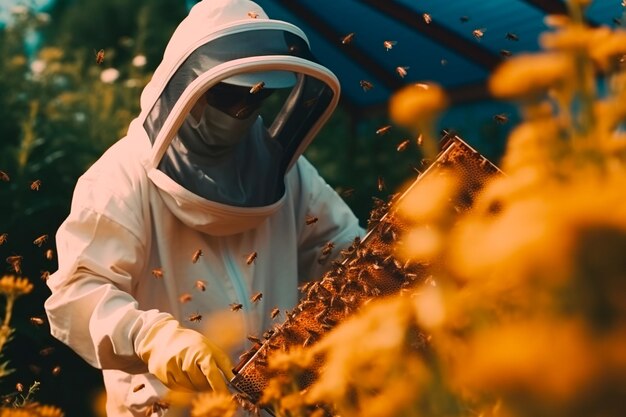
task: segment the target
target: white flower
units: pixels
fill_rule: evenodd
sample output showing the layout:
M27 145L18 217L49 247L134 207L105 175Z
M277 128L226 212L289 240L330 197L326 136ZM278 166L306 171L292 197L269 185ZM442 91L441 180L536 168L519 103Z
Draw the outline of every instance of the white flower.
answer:
M42 74L45 69L47 65L45 61L40 59L35 59L37 60L32 61L30 67L31 71L34 75L38 75Z
M138 55L134 57L132 61L132 65L136 67L142 67L146 65L147 61L146 57L143 55Z
M114 82L118 79L120 74L118 70L114 68L107 68L102 71L100 75L100 80L104 83L110 84Z

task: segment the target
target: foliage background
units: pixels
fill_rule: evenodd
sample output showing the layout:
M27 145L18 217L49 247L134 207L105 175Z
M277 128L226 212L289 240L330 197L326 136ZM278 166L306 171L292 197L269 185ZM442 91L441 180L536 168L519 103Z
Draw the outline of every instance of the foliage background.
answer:
M159 61L169 36L186 13L185 3L162 0L129 1L125 0L58 0L47 9L15 8L10 22L0 28L0 98L0 169L10 176L10 182L0 182L0 234L7 233L9 238L0 248L0 259L19 254L24 257L23 274L36 284L33 293L18 303L13 321L17 333L5 352L16 372L0 382L0 393L12 392L17 381L29 386L35 379L42 383L37 399L44 403L59 405L70 416L93 416L93 403L101 388L100 372L90 367L69 349L51 338L47 325L33 326L29 317L45 317L43 303L50 293L40 275L56 270L56 258L46 259L45 250L54 249L54 233L69 211L73 188L77 179L106 148L125 134L128 124L139 111L139 94ZM409 136L397 127L383 137L376 136L376 129L390 123L385 114L350 115L341 105L306 154L336 190L355 189L346 200L364 224L374 197L385 198L413 176L412 167L419 167L420 154L414 140L402 154L396 150L397 145ZM509 127L495 123L491 116L505 112L515 121L515 111L503 104L482 104L451 108L439 126L457 130L484 155L497 162ZM50 238L41 248L33 244L33 240L46 233ZM95 50L105 50L105 61L96 65ZM41 356L40 350L50 346L56 348L51 355ZM386 185L382 191L377 189L378 177L384 178ZM30 184L37 179L41 181L40 190L32 190ZM59 364L62 370L56 377L51 370ZM145 57L145 66L135 59L138 55ZM107 81L105 75L118 74L116 79ZM2 262L2 272L8 271L9 265Z

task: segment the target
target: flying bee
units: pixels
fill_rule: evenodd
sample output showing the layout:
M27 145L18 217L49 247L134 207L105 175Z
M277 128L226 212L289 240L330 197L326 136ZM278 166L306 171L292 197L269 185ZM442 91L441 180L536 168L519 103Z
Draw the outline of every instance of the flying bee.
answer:
M54 257L54 253L53 249L49 249L45 251L45 256L47 260L52 260Z
M274 319L279 315L280 311L279 309L275 307L275 308L272 309L270 313L271 318Z
M311 215L307 215L305 220L305 224L308 225L310 225L316 223L319 219L316 217Z
M202 317L203 316L197 313L194 313L188 317L188 320L192 322L197 322L201 321Z
M250 342L255 343L262 344L262 341L257 337L252 335L248 335L247 338Z
M44 324L46 322L40 317L32 317L28 320L30 320L31 324L38 326L40 326Z
M4 233L0 234L0 245L5 244L8 239L8 233Z
M343 198L347 198L351 197L354 193L355 190L352 188L347 188L342 190L341 190L340 194Z
M440 61L441 66L446 66L448 63L447 59L443 58Z
M188 293L183 293L183 294L179 296L179 299L180 303L186 303L192 300L192 296Z
M381 136L386 134L391 130L392 126L390 125L386 125L376 130L376 134Z
M476 39L480 41L483 37L486 30L487 29L482 28L480 29L476 29L472 31L472 34L475 38Z
M418 136L417 140L416 141L418 146L421 146L423 143L423 135L420 133Z
M259 92L264 88L265 84L265 82L261 81L252 86L249 92L251 93L249 94L255 94Z
M22 392L24 391L24 387L23 384L18 382L17 384L16 382L16 390L21 393Z
M334 247L335 246L333 242L329 241L323 246L322 251L322 255L324 256L328 256L331 252Z
M505 34L505 39L512 41L519 41L519 38L517 34L511 32L507 32L506 36Z
M50 273L49 271L42 271L41 274L40 278L44 281L47 281L49 279Z
M10 181L10 177L6 172L2 171L0 171L0 179L1 181L6 182Z
M231 310L235 312L241 310L243 307L244 306L240 303L232 303L229 305Z
M399 144L396 149L398 152L402 152L406 150L410 143L410 139L406 139Z
M375 86L369 81L365 80L361 80L360 83L361 88L366 92L372 89Z
M501 114L497 114L493 116L493 119L499 124L506 124L508 121L508 115L507 115L503 113Z
M30 185L30 189L34 191L39 191L41 185L41 181L38 179L33 181L32 181Z
M377 179L377 187L380 193L381 192L383 191L385 187L385 183L383 178L379 176Z
M253 11L249 11L247 14L250 18L255 19L259 17L258 13Z
M197 263L199 259L202 255L202 251L203 250L199 249L195 251L192 256L192 263Z
M39 355L44 356L48 356L54 352L54 347L53 348L52 346L43 348L39 351Z
M430 24L432 22L432 18L430 14L426 13L423 13L423 19L426 24Z
M256 303L262 299L263 295L261 292L258 292L254 294L250 297L251 302Z
M134 387L133 388L133 393L137 392L141 390L145 387L145 384L141 383L143 384L139 384Z
M159 415L162 410L166 410L170 407L169 403L165 402L166 401L157 400L151 405L146 415L150 415L155 414Z
M38 245L36 246L41 247L41 245L47 241L48 237L48 235L46 234L40 236L33 241L33 244Z
M389 40L385 40L383 43L383 45L387 51L391 50L397 43L397 41Z
M195 285L196 288L201 291L206 291L206 284L204 281L200 280L196 280Z
M460 19L461 23L466 23L470 20L468 16L462 16L458 19Z
M255 251L251 253L247 256L246 263L247 265L251 265L256 259L258 255L256 251Z
M52 375L54 376L58 376L60 374L61 370L61 366L57 365L52 370Z
M512 56L512 52L508 50L505 49L501 49L500 51L500 55L504 57L508 57Z
M408 74L407 70L411 67L407 66L399 66L397 67L396 68L396 73L402 78L403 78Z
M163 277L163 272L162 268L153 268L151 272L154 277L158 279L164 278Z
M355 33L350 33L341 38L341 43L345 45L350 44L353 40L355 36Z
M19 255L14 255L6 258L6 262L10 264L14 272L20 274L21 272L21 264L23 257Z
M101 64L103 63L105 57L105 53L104 49L100 49L100 50L96 52L94 49L94 51L96 58L96 64L100 65Z

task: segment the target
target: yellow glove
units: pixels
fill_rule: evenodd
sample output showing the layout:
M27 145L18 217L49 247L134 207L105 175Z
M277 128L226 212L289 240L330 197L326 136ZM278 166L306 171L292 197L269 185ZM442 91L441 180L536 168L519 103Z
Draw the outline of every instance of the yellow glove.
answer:
M167 318L152 326L145 335L136 345L136 353L148 366L148 370L169 388L173 390L202 391L213 390L217 391L228 392L225 381L233 378L232 363L225 353L197 331L184 328L173 318Z

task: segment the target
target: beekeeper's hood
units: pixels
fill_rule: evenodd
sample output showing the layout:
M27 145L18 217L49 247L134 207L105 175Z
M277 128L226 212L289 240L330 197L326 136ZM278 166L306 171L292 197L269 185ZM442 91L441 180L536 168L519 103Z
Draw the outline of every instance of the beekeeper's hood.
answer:
M285 174L291 168L333 111L338 101L339 85L335 76L313 58L307 38L301 30L292 24L270 19L258 5L248 0L203 0L195 5L177 28L166 48L163 59L141 96L142 113L132 124L130 134L140 134L147 137L152 145L150 157L145 161L148 174L168 206L184 224L215 236L238 233L256 226L281 206L285 196Z

